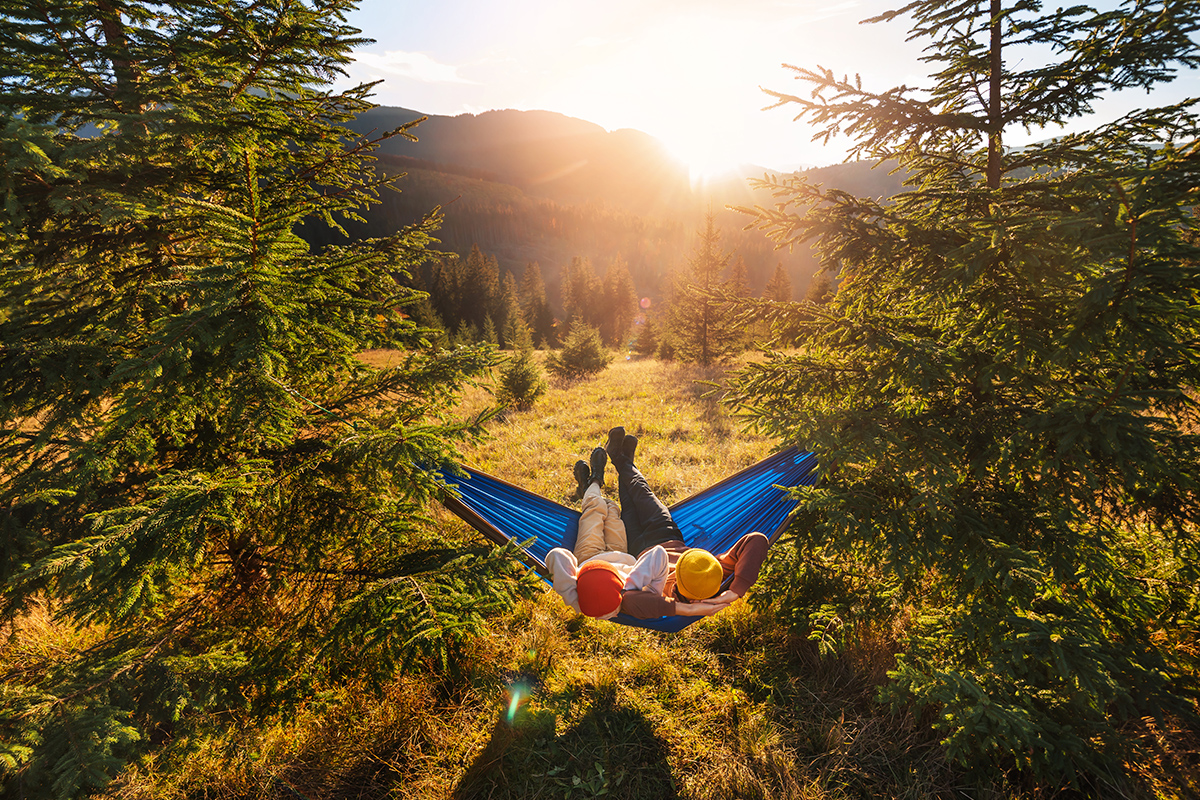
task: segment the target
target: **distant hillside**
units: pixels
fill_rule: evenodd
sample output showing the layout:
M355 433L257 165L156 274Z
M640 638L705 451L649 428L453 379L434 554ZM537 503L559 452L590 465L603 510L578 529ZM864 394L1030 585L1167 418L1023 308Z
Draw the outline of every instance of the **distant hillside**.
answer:
M689 185L686 167L671 158L657 139L635 130L606 131L598 125L551 112L502 110L451 117L431 115L415 129L417 143L396 137L383 144L382 153L480 169L494 174L498 180L520 187L530 193L568 203L609 202L640 213L655 213L663 207L693 206L697 201ZM380 133L423 116L417 112L404 108L378 107L359 116L349 127L359 134Z
M888 198L900 192L903 188L902 183L905 173L899 170L890 175L897 166L894 161L875 166L869 162L851 162L805 170L802 174L808 177L814 183L822 184L828 188L836 188L861 197Z
M600 274L619 253L626 261L640 293L654 298L665 291L664 276L687 265L704 212L712 207L722 230L724 247L745 259L752 291L758 294L780 261L789 272L797 297L802 295L817 265L808 251L776 251L762 233L742 231L748 218L726 209L725 205L770 205L771 197L752 193L745 178L762 176L766 170L755 166L712 185L692 187L685 166L672 159L656 139L634 130L606 131L598 125L551 112L506 110L450 117L431 115L414 130L420 141L412 142L396 137L382 145L378 168L387 174L406 174L367 214L367 224L347 227L353 237L386 235L441 205L445 219L441 233L442 249L464 255L474 243L519 277L529 261L540 264L552 299L556 303L559 270L575 256L588 257ZM806 171L815 181L869 196L890 196L900 188L899 178L865 164L843 164ZM409 109L380 106L361 115L348 126L361 135L381 134L424 115ZM331 233L314 227L307 233L316 244L331 241Z

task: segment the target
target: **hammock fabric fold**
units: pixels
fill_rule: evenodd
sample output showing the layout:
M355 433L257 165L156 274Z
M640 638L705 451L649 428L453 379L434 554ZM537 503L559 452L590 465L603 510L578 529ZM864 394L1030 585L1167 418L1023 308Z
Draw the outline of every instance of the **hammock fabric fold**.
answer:
M773 543L785 527L797 501L786 489L814 484L817 460L814 454L791 448L769 457L670 507L671 513L689 546L703 548L717 554L729 549L746 533L761 532ZM557 547L572 549L577 535L580 512L466 466L460 468L466 477L445 470L440 473L449 489L442 499L443 505L496 544L536 538L525 548L532 566L549 584L545 560L550 550ZM644 620L621 614L612 620L621 624L673 633L700 618L675 616Z

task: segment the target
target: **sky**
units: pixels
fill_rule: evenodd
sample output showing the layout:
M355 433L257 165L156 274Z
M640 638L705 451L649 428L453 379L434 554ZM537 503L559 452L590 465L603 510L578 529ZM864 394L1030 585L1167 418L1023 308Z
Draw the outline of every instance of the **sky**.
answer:
M900 84L928 85L926 66L919 61L921 42L906 42L907 19L863 26L859 21L900 5L894 0L485 0L363 0L348 20L376 43L358 49L343 85L382 79L373 101L443 116L497 109L548 110L591 121L607 129L634 128L657 137L698 176L709 175L741 163L781 170L843 161L848 142L814 143L808 122L793 122L798 106L764 110L772 101L761 88L800 94L805 88L783 64L827 67L839 74L860 74L864 87L882 91ZM1144 92L1123 92L1097 105L1097 119L1077 126L1085 129L1148 103ZM1155 105L1200 95L1200 76L1192 71L1155 93ZM1052 135L1054 131L1006 132L1006 144L1019 145Z

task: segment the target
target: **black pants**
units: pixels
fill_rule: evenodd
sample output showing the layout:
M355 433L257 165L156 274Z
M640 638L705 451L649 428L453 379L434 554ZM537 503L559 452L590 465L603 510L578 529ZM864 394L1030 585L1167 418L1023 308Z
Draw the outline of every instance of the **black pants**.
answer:
M682 540L682 535L665 505L654 495L642 473L635 467L631 459L622 454L610 459L618 474L618 491L622 520L625 526L629 553L636 556L653 546L672 540Z

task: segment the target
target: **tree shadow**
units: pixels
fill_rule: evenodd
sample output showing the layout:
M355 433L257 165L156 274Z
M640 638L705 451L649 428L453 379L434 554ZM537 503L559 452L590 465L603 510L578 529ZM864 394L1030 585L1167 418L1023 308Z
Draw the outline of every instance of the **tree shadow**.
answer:
M556 714L550 710L518 711L510 723L508 711L500 712L488 742L461 779L451 795L456 800L473 800L477 798L588 797L604 796L618 800L649 797L676 800L680 797L668 763L668 745L657 736L651 723L640 711L620 704L612 687L602 687L593 695L588 712L559 734Z

